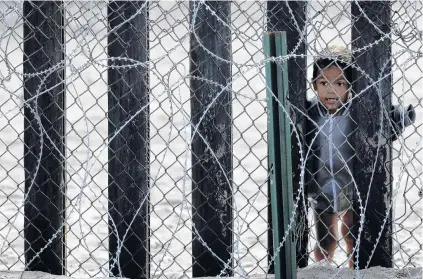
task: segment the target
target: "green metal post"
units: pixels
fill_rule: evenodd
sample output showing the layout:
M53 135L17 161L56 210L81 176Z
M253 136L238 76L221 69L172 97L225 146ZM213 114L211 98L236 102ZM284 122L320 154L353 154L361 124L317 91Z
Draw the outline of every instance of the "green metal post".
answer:
M286 269L290 268L292 271L289 278L296 277L296 252L293 231L294 226L289 227L293 210L293 193L291 143L291 137L288 95L288 88L289 84L288 79L288 61L284 60L277 68L277 75L278 97L281 105L278 105L280 132L278 138L281 142L280 143L281 169L280 169L282 177L281 186L282 194L283 218L283 232L290 231L286 241L285 252L286 262ZM276 55L279 56L286 57L287 53L287 41L285 32L276 33L275 39L276 43Z
M273 239L274 244L273 247L275 253L289 227L293 209L293 194L290 129L289 114L289 106L287 98L288 94L288 70L287 61L281 62L267 62L265 66L266 74L268 109L268 140L270 179L270 189L272 216ZM296 253L292 230L290 230L284 244L275 258L275 275L277 279L286 279L296 278ZM268 57L283 56L287 55L286 32L272 32L265 34L264 39L265 52ZM294 224L290 227L294 229Z
M277 199L276 174L275 169L280 169L276 166L275 141L275 133L274 129L275 123L273 116L274 116L274 111L273 92L277 92L276 87L276 64L272 62L268 62L265 64L266 82L266 87L268 118L268 129L267 133L268 137L268 151L269 163L268 167L270 171L270 191L269 195L271 196L272 221L273 239L274 243L280 243L279 228L279 213ZM275 56L275 39L273 34L265 34L264 41L264 49L265 47L266 58ZM280 254L277 254L274 260L274 271L277 279L281 278L281 261ZM277 244L273 245L274 253L278 245Z

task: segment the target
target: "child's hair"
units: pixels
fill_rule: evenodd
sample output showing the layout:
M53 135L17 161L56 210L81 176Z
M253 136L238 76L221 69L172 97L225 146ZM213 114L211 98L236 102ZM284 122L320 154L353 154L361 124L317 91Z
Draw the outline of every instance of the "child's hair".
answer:
M346 47L337 45L332 45L323 50L319 53L318 58L314 60L313 67L313 73L312 82L314 83L316 78L320 75L321 71L329 66L334 65L340 67L343 71L348 83L351 83L352 79L352 70L353 70L351 66L352 58L350 51Z

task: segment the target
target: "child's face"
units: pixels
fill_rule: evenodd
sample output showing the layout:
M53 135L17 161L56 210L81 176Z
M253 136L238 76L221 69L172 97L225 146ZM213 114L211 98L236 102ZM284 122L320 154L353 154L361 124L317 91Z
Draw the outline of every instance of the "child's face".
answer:
M321 73L316 79L314 84L314 88L317 94L322 105L328 109L330 113L333 113L345 103L348 97L349 91L349 85L346 79L343 74L343 71L337 65L333 65L324 69Z

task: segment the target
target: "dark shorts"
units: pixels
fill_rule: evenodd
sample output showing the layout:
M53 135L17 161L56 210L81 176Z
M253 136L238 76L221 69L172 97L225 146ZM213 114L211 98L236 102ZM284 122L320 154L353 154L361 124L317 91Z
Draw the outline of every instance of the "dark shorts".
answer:
M331 198L323 195L318 195L318 196L310 198L309 199L311 203L311 207L316 211L322 212L323 211L329 213L340 213L344 212L349 209L352 209L353 205L352 202L353 204L352 198L348 199L346 198L339 200L338 201L338 206L337 210L335 210L334 203L334 201L329 199Z

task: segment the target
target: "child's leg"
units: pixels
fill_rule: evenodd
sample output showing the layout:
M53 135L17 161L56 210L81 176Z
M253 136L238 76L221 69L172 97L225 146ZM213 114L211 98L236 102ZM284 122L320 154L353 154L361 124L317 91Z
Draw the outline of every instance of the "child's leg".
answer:
M345 239L347 254L350 255L353 251L354 242L354 238L351 230L354 224L354 213L352 209L348 210L343 214L342 215L342 222L341 231L344 241ZM349 262L349 267L353 269L353 257L352 257Z
M338 236L337 232L338 228L337 224L338 218L338 214L334 213L330 213L323 211L315 211L316 229L316 233L318 245L317 244L314 253L316 261L320 261L327 258L330 261L332 261L333 255L337 245L337 240Z

